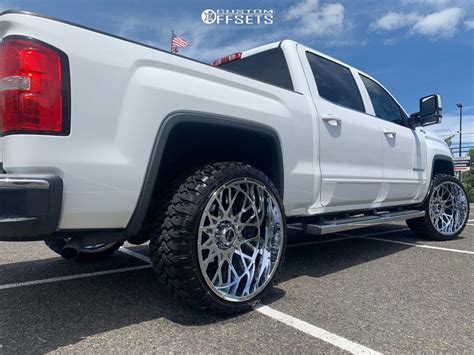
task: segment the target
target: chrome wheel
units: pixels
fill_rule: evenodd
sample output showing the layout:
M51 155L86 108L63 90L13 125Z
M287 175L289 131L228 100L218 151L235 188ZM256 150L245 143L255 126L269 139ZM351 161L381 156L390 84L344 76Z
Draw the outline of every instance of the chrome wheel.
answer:
M429 213L431 222L434 228L441 234L449 236L458 233L466 223L468 206L467 197L462 188L457 184L450 181L446 181L435 187L431 195L429 203Z
M249 178L237 178L226 183L214 192L205 207L200 220L198 235L198 256L200 269L207 284L214 293L225 300L236 302L243 302L252 298L264 290L275 274L283 251L284 231L282 224L282 211L274 194L263 184L257 180Z

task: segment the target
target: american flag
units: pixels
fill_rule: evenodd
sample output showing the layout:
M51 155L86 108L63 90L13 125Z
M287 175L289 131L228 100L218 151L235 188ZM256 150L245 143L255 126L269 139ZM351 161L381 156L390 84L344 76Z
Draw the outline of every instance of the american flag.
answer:
M172 31L171 48L171 52L174 53L178 53L178 48L185 48L189 46L189 43L183 38L175 35L174 31Z

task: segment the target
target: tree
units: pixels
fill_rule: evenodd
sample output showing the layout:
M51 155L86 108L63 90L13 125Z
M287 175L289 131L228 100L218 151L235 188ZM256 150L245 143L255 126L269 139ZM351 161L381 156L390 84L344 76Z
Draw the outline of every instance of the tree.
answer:
M462 174L463 183L465 187L468 194L469 200L472 203L474 203L474 171L471 165L471 170L463 173ZM469 150L469 155L471 159L471 162L474 161L474 149Z

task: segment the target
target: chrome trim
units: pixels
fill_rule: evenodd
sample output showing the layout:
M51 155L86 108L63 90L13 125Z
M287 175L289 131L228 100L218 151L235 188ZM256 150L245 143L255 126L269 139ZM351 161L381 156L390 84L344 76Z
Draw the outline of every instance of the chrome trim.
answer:
M401 221L409 219L422 217L425 216L425 211L413 210L400 212L388 213L381 215L375 215L350 218L325 224L318 225L316 224L308 224L303 226L303 229L306 233L319 235L339 232L354 229L372 226L389 222Z
M40 190L48 190L50 186L49 182L45 180L40 179L28 178L24 178L26 179L15 177L16 178L11 178L7 176L3 177L0 174L0 189L17 189Z

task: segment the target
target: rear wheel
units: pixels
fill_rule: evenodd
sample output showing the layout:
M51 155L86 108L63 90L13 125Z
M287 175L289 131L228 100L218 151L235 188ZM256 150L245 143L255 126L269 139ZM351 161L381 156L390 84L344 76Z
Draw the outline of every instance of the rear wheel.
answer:
M237 313L247 310L259 301L270 288L283 258L286 238L284 210L273 183L260 171L248 165L240 163L216 163L199 170L185 180L177 190L168 208L163 224L152 232L150 247L154 269L160 282L169 287L173 293L196 307L214 310L223 313Z
M458 179L453 176L441 174L434 176L428 197L425 202L423 207L426 213L424 217L407 220L407 224L414 233L418 236L425 239L440 240L449 240L457 238L464 229L468 219L469 213L469 205L466 191Z
M81 248L78 253L63 253L64 247L68 241L68 238L59 239L49 240L45 241L45 243L51 250L60 255L66 259L81 260L94 260L104 258L109 256L119 249L123 242L115 242L103 243L89 246Z

